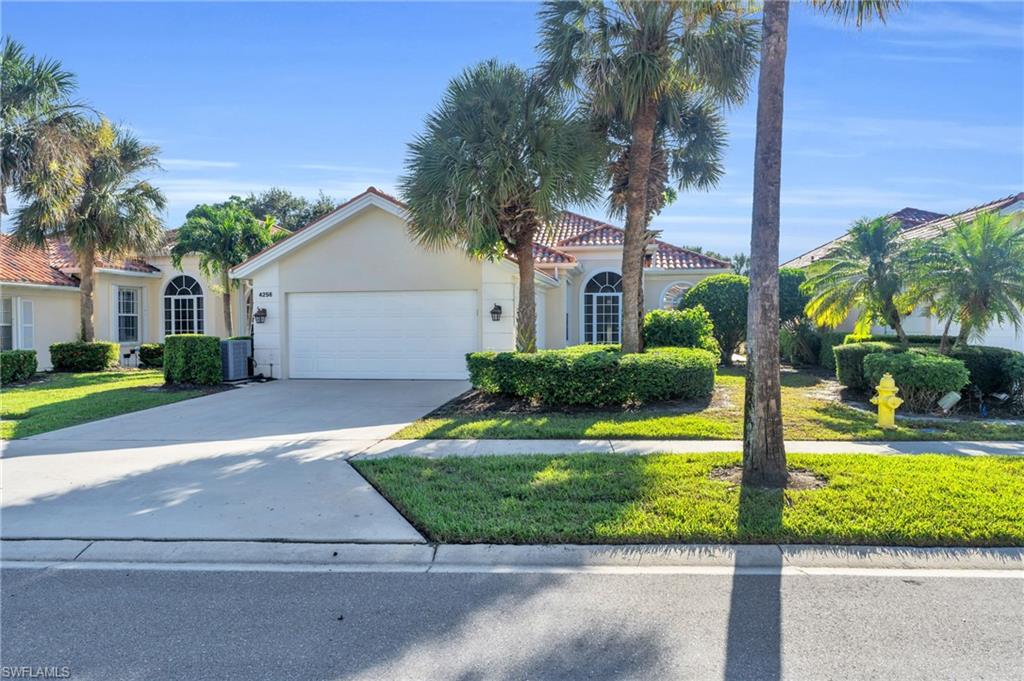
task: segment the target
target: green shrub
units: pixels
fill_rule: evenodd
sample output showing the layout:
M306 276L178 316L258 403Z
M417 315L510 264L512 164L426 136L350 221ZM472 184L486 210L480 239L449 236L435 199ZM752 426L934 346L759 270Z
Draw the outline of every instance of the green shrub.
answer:
M146 343L139 346L139 359L141 367L152 368L159 368L163 366L164 346L159 343Z
M653 310L644 317L644 341L646 347L684 347L701 348L720 354L720 349L713 335L713 323L709 314L701 305L683 310Z
M815 366L819 364L819 360L821 345L821 335L810 321L805 318L784 323L780 329L780 355L793 366Z
M194 385L218 385L222 380L220 341L218 337L194 334L169 335L165 338L164 361L164 376L167 383Z
M713 333L720 347L721 361L727 366L732 365L732 356L745 337L747 318L747 302L749 287L748 277L734 274L720 274L705 278L688 290L680 305L682 309L690 308L700 305L710 314L713 324Z
M820 330L818 333L820 346L818 364L824 369L833 374L836 372L836 364L834 350L835 346L843 344L844 333Z
M615 405L681 398L695 399L709 397L713 390L717 356L712 352L697 348L653 348L641 354L622 355L618 346L592 346L584 345L560 350L542 350L535 353L495 352L470 353L467 358L471 382L479 390L535 400L554 405Z
M1010 357L1022 354L1006 348L979 346L968 346L951 350L947 356L960 360L966 365L970 375L970 385L985 394L994 393L1009 393L1011 389L1011 380L1004 370L1004 364Z
M1003 370L1007 377L1010 383L1011 407L1016 413L1024 414L1024 353L1015 353L1004 361Z
M802 291L802 286L806 280L806 270L795 268L780 268L779 273L779 314L781 322L805 318L804 310L810 298L808 294Z
M880 342L861 342L834 346L833 350L835 362L836 377L843 385L856 390L869 391L875 384L869 383L864 374L863 363L866 356L873 353L889 353L900 352L899 344Z
M900 353L875 353L865 356L863 360L863 369L866 380L872 385L876 385L885 373L891 373L899 390L898 396L903 398L905 406L911 411L926 411L943 395L952 391L959 392L969 383L969 372L962 361L931 352L902 352Z
M36 350L10 350L0 352L0 384L4 385L29 379L35 374L38 366Z
M887 342L900 343L898 337L894 335L870 334L861 334L851 333L845 335L843 339L843 344L848 344L864 342ZM908 334L907 338L910 345L933 345L937 347L941 341L941 336Z
M79 341L56 343L50 346L51 362L55 371L80 372L87 372L102 371L119 365L120 353L120 347L117 343L100 341L90 343Z

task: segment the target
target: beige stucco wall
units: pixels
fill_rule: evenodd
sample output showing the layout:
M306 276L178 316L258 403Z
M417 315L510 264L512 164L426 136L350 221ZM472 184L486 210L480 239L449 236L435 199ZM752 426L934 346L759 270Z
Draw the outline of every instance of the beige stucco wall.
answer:
M270 375L272 363L274 377L288 377L288 297L289 293L360 291L475 291L479 297L480 349L505 349L514 347L515 273L507 263L494 263L473 259L455 250L440 252L427 250L410 240L404 220L374 205L364 210L251 274L255 307L267 309L267 322L255 326L254 355L258 371ZM496 302L506 311L499 323L491 320L489 311Z
M36 350L39 370L47 370L52 367L48 348L53 343L77 340L79 333L79 292L77 288L59 289L31 287L5 283L0 288L0 296L13 298L15 332L15 348ZM23 343L19 343L20 307L20 300L31 300L33 309L33 341L30 348Z

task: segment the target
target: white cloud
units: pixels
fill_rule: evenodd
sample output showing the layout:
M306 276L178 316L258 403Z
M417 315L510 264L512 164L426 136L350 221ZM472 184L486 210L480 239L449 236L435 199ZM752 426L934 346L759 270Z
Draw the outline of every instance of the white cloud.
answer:
M193 170L224 169L237 168L239 163L231 161L224 161L193 159L165 158L160 161L162 166L167 169L180 170Z

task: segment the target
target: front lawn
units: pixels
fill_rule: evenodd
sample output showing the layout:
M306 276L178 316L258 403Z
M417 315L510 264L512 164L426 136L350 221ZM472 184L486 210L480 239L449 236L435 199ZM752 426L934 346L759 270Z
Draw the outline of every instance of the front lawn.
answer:
M522 413L466 413L454 411L429 415L395 434L396 439L445 439L456 438L509 439L741 439L744 384L743 369L720 369L713 398L708 405L653 405L631 410L594 409L589 411ZM1024 440L1024 425L1011 425L990 421L956 421L945 419L926 421L902 419L897 415L897 429L885 430L875 427L875 416L841 403L836 393L839 385L818 375L802 372L786 372L782 378L783 413L786 439L795 440Z
M93 373L64 373L42 374L26 385L18 387L5 387L0 398L0 439L16 439L100 419L184 400L209 392L202 390L163 390L164 379L161 370L119 370Z
M717 468L739 464L739 454L713 454L634 456L603 454L556 456L543 455L429 459L397 457L354 461L356 468L432 541L456 543L704 543L810 543L927 546L1024 546L1024 458L992 457L829 455L790 455L790 466L807 469L828 479L824 488L803 491L751 490L708 477Z

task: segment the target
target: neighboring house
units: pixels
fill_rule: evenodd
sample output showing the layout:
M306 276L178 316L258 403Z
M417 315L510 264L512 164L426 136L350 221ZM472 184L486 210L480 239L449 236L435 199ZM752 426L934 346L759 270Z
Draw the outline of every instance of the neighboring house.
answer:
M430 251L411 240L403 203L371 187L340 207L234 268L231 277L251 283L255 310L265 321L253 325L256 371L281 378L465 378L465 353L484 349L513 350L519 271L510 258L496 262L471 258L459 251ZM580 343L619 343L622 315L621 268L623 229L572 213L565 213L535 245L538 347L557 348ZM673 307L685 290L707 275L731 271L728 263L656 240L648 250L645 274L645 308Z
M225 336L221 296L214 283L199 273L197 256L184 257L181 269L174 268L169 254L177 230L169 230L164 248L143 258L115 261L98 257L95 268L94 321L96 339L120 342L124 353L146 342L161 342L170 333L200 333ZM0 234L0 341L3 349L36 349L40 369L50 369L49 344L78 339L80 332L80 297L77 259L65 242L51 239L44 248L14 248L10 235ZM248 314L242 304L242 290L235 290L232 305L239 334L248 331Z
M949 230L957 222L968 222L980 213L993 212L1005 215L1021 215L1024 219L1024 192L1014 194L949 215L944 215L907 207L888 216L899 220L903 226L902 236L907 239L933 239ZM981 345L1001 347L1024 351L1024 329L1015 329L1011 323L993 325L980 340L974 341ZM917 309L903 320L903 326L907 334L941 335L945 321L933 318L923 309ZM821 258L847 237L843 235L785 263L782 267L804 267ZM894 334L893 330L886 326L873 327L873 334ZM855 319L851 318L838 327L841 331L852 331ZM954 323L951 327L951 335L959 333L959 326Z

